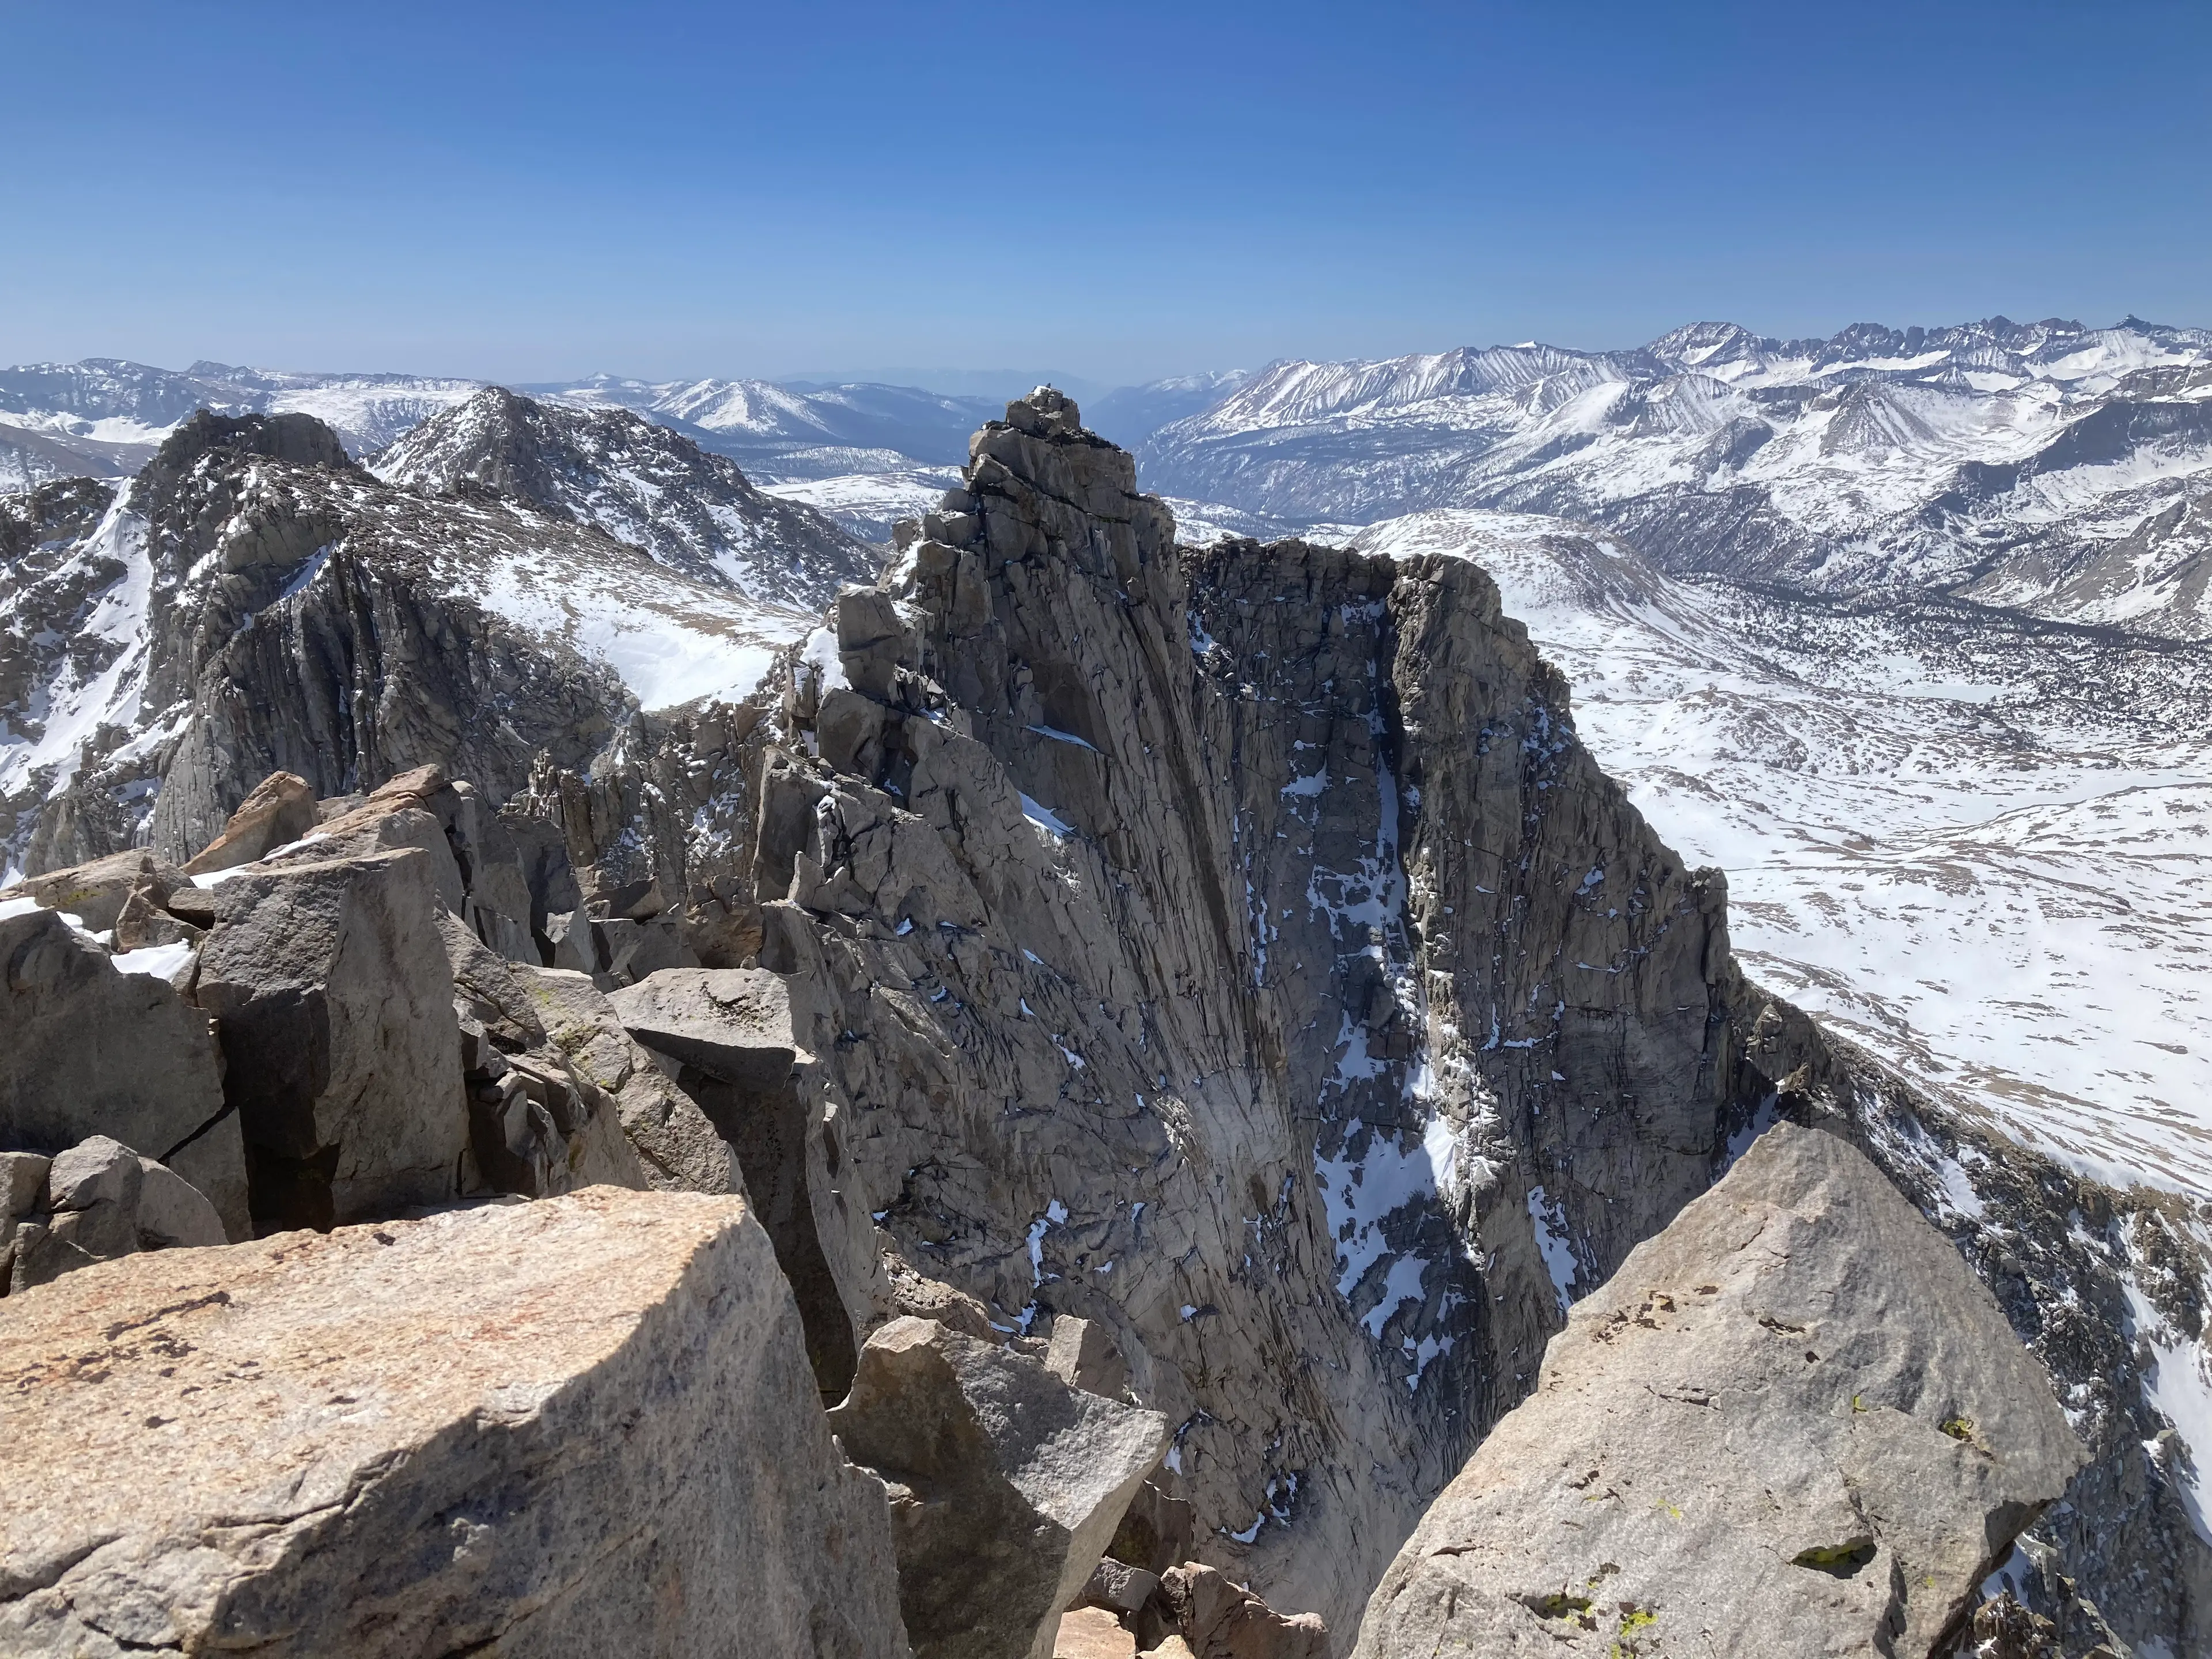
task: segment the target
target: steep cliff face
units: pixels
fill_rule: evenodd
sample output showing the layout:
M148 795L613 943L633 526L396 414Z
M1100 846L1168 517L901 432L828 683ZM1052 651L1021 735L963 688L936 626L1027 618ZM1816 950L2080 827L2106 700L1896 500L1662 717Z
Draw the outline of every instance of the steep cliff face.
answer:
M2154 1280L2186 1332L2197 1294L2188 1215L2096 1188L1922 1098L1743 980L1729 951L1720 878L1682 868L1575 740L1565 690L1473 564L1275 544L1173 553L1160 507L1133 493L1127 459L1042 394L979 434L967 483L912 533L878 592L848 592L796 662L787 708L746 745L765 964L789 975L818 1101L817 1218L863 1323L896 1301L876 1272L878 1247L980 1297L1009 1331L1069 1313L1112 1328L1140 1398L1169 1413L1209 1560L1346 1634L1390 1549L1492 1422L1522 1397L1567 1306L1702 1191L1778 1113L1835 1120L1961 1248L2057 1377L2094 1462L2014 1572L2078 1626L2186 1638L2203 1565L2185 1454L2161 1449L2129 1314Z
M787 748L763 757L756 889L764 895L763 963L789 974L822 1101L823 1221L855 1297L880 1297L869 1218L909 1264L978 1296L1009 1330L1056 1313L1103 1321L1130 1359L1133 1386L1178 1424L1175 1455L1216 1559L1280 1606L1315 1609L1347 1632L1389 1552L1488 1424L1520 1396L1573 1285L1594 1284L1711 1178L1765 1085L1741 1066L1717 881L1682 871L1572 740L1564 690L1471 564L1394 562L1291 543L1178 557L1165 510L1134 492L1129 458L1079 428L1072 405L1042 393L979 433L969 474L872 593L849 593L796 667Z

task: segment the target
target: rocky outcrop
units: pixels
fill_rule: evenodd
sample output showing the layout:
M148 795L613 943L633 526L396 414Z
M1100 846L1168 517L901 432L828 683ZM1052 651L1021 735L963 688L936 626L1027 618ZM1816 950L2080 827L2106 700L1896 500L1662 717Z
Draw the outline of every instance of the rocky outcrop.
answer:
M611 993L608 1000L629 1035L663 1059L663 1067L734 1154L749 1197L765 1226L799 1302L810 1352L826 1402L842 1400L853 1382L857 1352L853 1315L823 1249L818 1209L836 1205L833 1193L817 1191L810 1164L832 1173L797 1069L814 1063L793 1039L787 988L776 975L759 970L669 969Z
M579 1071L613 1099L624 1136L637 1158L643 1178L654 1188L717 1193L744 1192L744 1173L733 1150L700 1108L623 1029L617 1013L587 975L572 970L519 969L514 971L549 1038Z
M231 869L262 859L283 847L306 837L318 824L315 794L307 780L288 772L276 772L258 784L229 815L222 832L186 861L185 872L193 876Z
M0 1439L9 1448L10 1498L0 1516L0 1648L21 1656L203 1652L249 1646L271 1655L553 1654L643 1650L674 1656L896 1659L906 1652L881 1487L842 1462L823 1424L793 1308L764 1236L736 1199L599 1190L570 1197L103 1264L13 1298L0 1329Z
M1488 1424L1524 1390L1568 1286L1594 1282L1709 1182L1766 1084L1742 1058L1747 1012L1730 1005L1720 882L1680 868L1573 740L1565 693L1474 566L1442 559L1407 564L1296 544L1178 554L1164 508L1134 492L1127 456L1085 433L1066 400L1041 392L978 434L967 483L910 535L878 593L847 596L800 657L770 750L745 778L759 805L751 881L762 903L760 963L790 977L795 1040L818 1060L809 1083L842 1162L833 1184L923 1273L969 1294L1010 1330L1050 1315L1097 1322L1126 1362L1132 1395L1177 1424L1176 1457L1197 1518L1198 1553L1278 1605L1348 1631L1389 1554ZM873 1285L875 1241L824 1224L823 1242L849 1296Z
M0 1219L0 1295L20 1291L94 1262L144 1250L186 1246L220 1246L228 1242L224 1224L208 1199L168 1167L104 1137L94 1137L50 1159L28 1152L0 1153L0 1195L7 1212Z
M416 849L277 866L246 866L216 890L216 925L201 948L191 993L198 1006L216 1020L225 1056L224 1095L239 1116L252 1172L255 1220L258 1229L330 1225L450 1200L459 1193L467 1134L453 981L437 923L440 898L429 856Z
M1369 1606L1357 1653L1371 1659L1459 1648L1501 1655L1670 1651L1683 1643L1777 1655L1934 1655L1948 1650L2020 1531L2060 1494L2085 1459L2039 1366L2016 1341L1990 1291L1874 1166L1838 1137L1783 1123L1762 1136L1727 1176L1629 1255L1611 1282L1580 1302L1548 1349L1536 1392L1496 1427L1407 1541Z
M1170 1570L1163 1578L1160 1596L1169 1620L1169 1629L1149 1649L1179 1640L1194 1659L1327 1659L1331 1650L1328 1633L1320 1619L1310 1613L1285 1618L1213 1568L1191 1564Z
M189 964L189 947L124 963L62 913L26 897L0 902L0 1148L54 1155L95 1136L106 1137L170 1165L210 1201L234 1239L250 1236L246 1170L239 1121L226 1093L221 1056L205 1014L190 1006L168 977Z
M1078 1596L1112 1537L1127 1502L1166 1446L1169 1425L1161 1416L1069 1389L1033 1358L972 1340L923 1319L898 1318L879 1328L863 1352L850 1396L828 1416L844 1450L886 1481L899 1562L901 1607L918 1659L1050 1659L1061 1612Z
M145 844L177 861L209 842L252 787L276 771L298 775L323 799L362 793L413 767L437 763L502 803L527 788L534 765L590 771L624 744L641 709L743 695L805 623L802 615L681 573L571 517L506 500L429 496L381 483L354 467L329 429L305 416L228 417L203 413L183 423L90 533L48 558L52 568L0 618L0 671L20 660L24 692L8 714L11 732L37 726L30 742L0 746L0 796L9 810L6 860L35 872ZM549 572L558 572L561 603L545 599Z

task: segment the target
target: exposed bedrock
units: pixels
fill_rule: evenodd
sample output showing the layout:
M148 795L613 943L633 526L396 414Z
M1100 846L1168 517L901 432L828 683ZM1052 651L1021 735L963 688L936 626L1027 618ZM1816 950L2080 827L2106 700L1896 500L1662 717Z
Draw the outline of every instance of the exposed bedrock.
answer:
M1389 1556L1492 1424L1526 1394L1565 1310L1703 1191L1776 1115L1832 1120L1951 1238L2053 1375L2094 1462L2020 1559L2047 1548L2087 1649L2105 1619L2185 1643L2204 1563L2179 1455L2160 1450L2129 1298L2154 1292L2184 1332L2203 1324L2186 1214L2083 1182L1924 1099L1744 980L1729 951L1721 876L1683 868L1576 739L1567 691L1474 565L1438 557L1394 560L1295 543L1177 550L1163 507L1134 492L1128 457L1085 432L1066 400L1042 392L977 434L965 484L902 538L879 591L848 593L795 662L783 708L706 771L758 801L748 882L762 897L760 963L790 980L794 1041L814 1056L820 1237L849 1303L867 1320L890 1310L884 1259L971 1296L1004 1332L1067 1314L1099 1322L1127 1359L1131 1395L1176 1423L1173 1456L1198 1519L1196 1553L1286 1612L1316 1611L1345 1644ZM651 765L675 777L687 751L674 741Z
M630 1036L664 1058L677 1084L734 1155L747 1193L772 1241L802 1312L809 1352L826 1403L842 1400L853 1383L857 1352L853 1317L822 1244L810 1161L821 1161L825 1181L836 1173L829 1159L810 1160L810 1141L819 1134L799 1071L814 1063L793 1038L787 986L776 975L760 970L670 969L611 993L609 1000Z
M1535 1394L1502 1420L1420 1522L1370 1603L1357 1653L1368 1659L1460 1650L1499 1656L1696 1651L1789 1656L1923 1656L1943 1652L1966 1626L1984 1581L2085 1460L2039 1366L2014 1338L1990 1291L1874 1166L1838 1137L1783 1123L1764 1135L1726 1177L1629 1255L1612 1280L1581 1301L1548 1348Z
M422 1654L754 1656L760 1659L903 1659L895 1560L881 1486L841 1460L823 1419L793 1303L764 1236L739 1199L599 1190L565 1198L106 1262L9 1299L0 1329L0 1440L9 1447L10 1500L0 1512L0 1650L23 1656L230 1651L416 1659Z
M1389 1555L1490 1421L1522 1393L1560 1310L1560 1280L1593 1282L1708 1182L1757 1096L1717 987L1727 957L1718 878L1683 872L1573 741L1564 692L1477 568L1443 560L1410 565L1295 544L1177 556L1164 510L1133 491L1128 457L1079 429L1071 404L1042 393L977 436L969 483L911 538L878 595L848 595L800 665L787 716L802 738L763 766L757 887L790 895L764 907L762 963L790 975L795 1037L812 1054L847 1221L873 1214L907 1260L976 1297L1008 1330L1049 1313L1097 1321L1125 1357L1134 1397L1170 1416L1205 1559L1347 1636ZM823 1232L848 1287L868 1284L875 1250L861 1228Z

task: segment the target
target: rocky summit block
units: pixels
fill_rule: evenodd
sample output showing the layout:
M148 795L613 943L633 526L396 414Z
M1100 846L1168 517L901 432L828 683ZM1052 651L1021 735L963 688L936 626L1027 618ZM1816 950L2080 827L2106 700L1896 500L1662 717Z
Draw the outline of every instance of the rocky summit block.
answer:
M217 924L201 948L193 993L200 1009L216 1018L225 1058L224 1094L240 1115L252 1176L254 1219L259 1227L327 1226L455 1197L468 1139L453 977L438 926L439 896L432 860L413 848L278 866L249 866L216 887Z
M438 1654L893 1659L904 1656L892 1545L880 1486L840 1462L820 1413L793 1302L742 1199L597 1189L568 1197L106 1262L9 1299L0 1327L0 1443L8 1447L9 1502L0 1508L0 1651L23 1656L229 1651L372 1659Z
M1501 1422L1424 1518L1370 1601L1356 1653L1370 1659L1462 1651L1498 1656L1755 1654L1771 1659L1923 1656L1944 1651L1972 1609L1981 1582L2085 1460L2041 1369L2013 1334L1989 1291L1865 1158L1836 1136L1784 1123L1764 1135L1721 1182L1629 1255L1609 1285L1581 1302L1547 1351L1536 1392Z
M875 1470L889 1485L903 1614L917 1659L1051 1659L1062 1612L1080 1595L1132 1497L1170 1442L1166 1417L1069 1388L1036 1359L959 1334L930 1320L902 1316L878 1328L864 1348L849 1398L828 1417L847 1454Z

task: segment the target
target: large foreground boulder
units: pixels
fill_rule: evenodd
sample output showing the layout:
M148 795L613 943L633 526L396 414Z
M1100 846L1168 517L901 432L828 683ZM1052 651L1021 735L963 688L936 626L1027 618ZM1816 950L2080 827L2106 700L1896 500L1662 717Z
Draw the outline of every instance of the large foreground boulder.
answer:
M163 974L125 971L112 954L57 911L20 899L0 903L0 1149L58 1154L93 1136L105 1136L171 1165L211 1201L233 1238L250 1237L246 1170L238 1121L227 1108L221 1059L205 1014L187 1004Z
M1430 1510L1370 1601L1356 1653L1375 1659L1460 1652L1552 1658L1679 1652L1917 1658L1941 1650L1966 1620L1983 1580L2085 1460L2039 1365L2019 1343L1987 1289L1869 1162L1838 1138L1784 1123L1765 1134L1726 1177L1629 1255L1608 1285L1578 1304L1547 1350L1536 1392L1500 1423Z
M741 1199L598 1189L568 1197L103 1263L9 1300L0 1326L0 1443L8 1447L9 1500L0 1510L0 1651L27 1656L217 1651L398 1659L432 1654L890 1659L903 1654L891 1540L880 1486L841 1462L820 1414L790 1293Z
M848 1455L874 1469L889 1484L899 1564L901 1606L917 1659L1050 1659L1061 1613L1080 1595L1132 1497L1169 1444L1166 1417L1068 1387L1036 1359L959 1334L932 1321L901 1316L876 1331L863 1351L850 1396L829 1419Z

